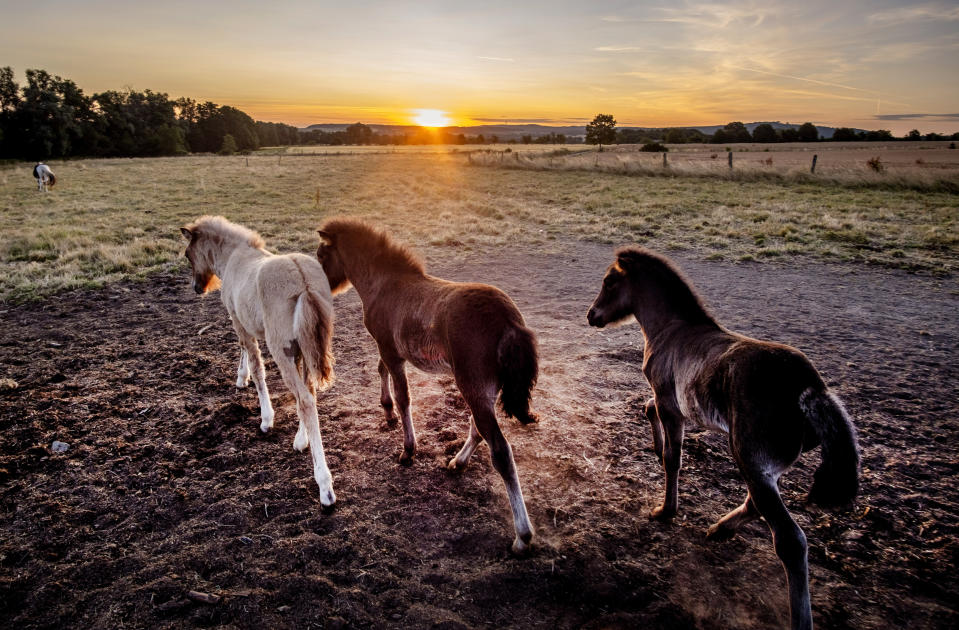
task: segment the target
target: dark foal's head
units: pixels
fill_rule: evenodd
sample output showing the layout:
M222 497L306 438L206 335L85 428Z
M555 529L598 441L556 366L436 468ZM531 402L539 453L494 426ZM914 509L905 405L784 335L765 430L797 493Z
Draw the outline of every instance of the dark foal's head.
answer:
M210 239L204 235L199 224L192 224L181 228L181 233L190 242L184 254L190 262L192 271L192 285L195 292L202 295L209 291L216 290L221 286L219 277L214 273L212 253L210 249Z
M666 258L651 251L636 247L628 247L617 250L617 260L608 269L600 292L587 314L588 324L601 328L610 324L625 323L634 315L643 323L645 313L650 317L663 316L693 323L713 321L695 290L678 269Z
M633 292L631 284L628 280L626 271L621 267L618 261L608 268L599 294L586 315L590 326L601 328L611 324L625 323L633 314Z
M321 240L316 255L324 270L329 282L332 294L337 295L350 289L351 285L344 267L341 255L336 246L336 235L329 231L318 230Z

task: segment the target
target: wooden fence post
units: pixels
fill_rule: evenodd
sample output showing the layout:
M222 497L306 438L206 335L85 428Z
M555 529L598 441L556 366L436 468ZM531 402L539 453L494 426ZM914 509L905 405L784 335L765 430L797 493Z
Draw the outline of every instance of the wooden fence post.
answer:
M664 168L668 167L667 158L667 154L665 151L663 154L663 166Z
M810 172L813 174L815 173L816 163L817 163L818 155L816 154L815 153L812 159L811 168Z
M730 169L733 168L733 156L732 151L728 152L728 165Z

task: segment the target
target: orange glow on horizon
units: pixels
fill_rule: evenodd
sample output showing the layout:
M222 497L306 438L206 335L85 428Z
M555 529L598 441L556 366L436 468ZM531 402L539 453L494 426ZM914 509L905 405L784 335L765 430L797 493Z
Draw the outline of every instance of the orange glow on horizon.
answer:
M412 121L419 126L436 128L443 127L449 127L452 123L447 113L441 110L431 109L413 109L413 114Z

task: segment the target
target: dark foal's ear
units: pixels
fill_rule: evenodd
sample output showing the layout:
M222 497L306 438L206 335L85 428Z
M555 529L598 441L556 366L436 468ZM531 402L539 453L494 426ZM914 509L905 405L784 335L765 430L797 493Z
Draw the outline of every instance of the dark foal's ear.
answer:
M334 236L332 233L321 230L317 230L318 233L321 239L330 245L334 245L335 241Z
M195 233L187 228L185 227L181 227L181 232L186 239L190 241L192 241L195 235Z

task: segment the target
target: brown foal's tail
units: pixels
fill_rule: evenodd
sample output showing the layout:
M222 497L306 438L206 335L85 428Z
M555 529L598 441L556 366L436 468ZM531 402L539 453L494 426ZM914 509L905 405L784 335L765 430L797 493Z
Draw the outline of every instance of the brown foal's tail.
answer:
M814 475L814 481L808 496L808 502L824 507L836 507L850 503L858 493L859 481L858 477L860 457L856 429L839 399L830 392L809 388L801 395L799 402L821 442L822 462Z
M334 360L331 348L333 325L332 305L308 289L298 297L294 312L294 332L306 371L306 378L317 390L322 391L332 384L334 377Z
M531 393L538 376L538 361L536 340L532 332L524 326L516 326L508 329L500 339L497 357L498 361L497 372L501 389L501 402L504 412L524 424L535 422L537 417L530 410Z

